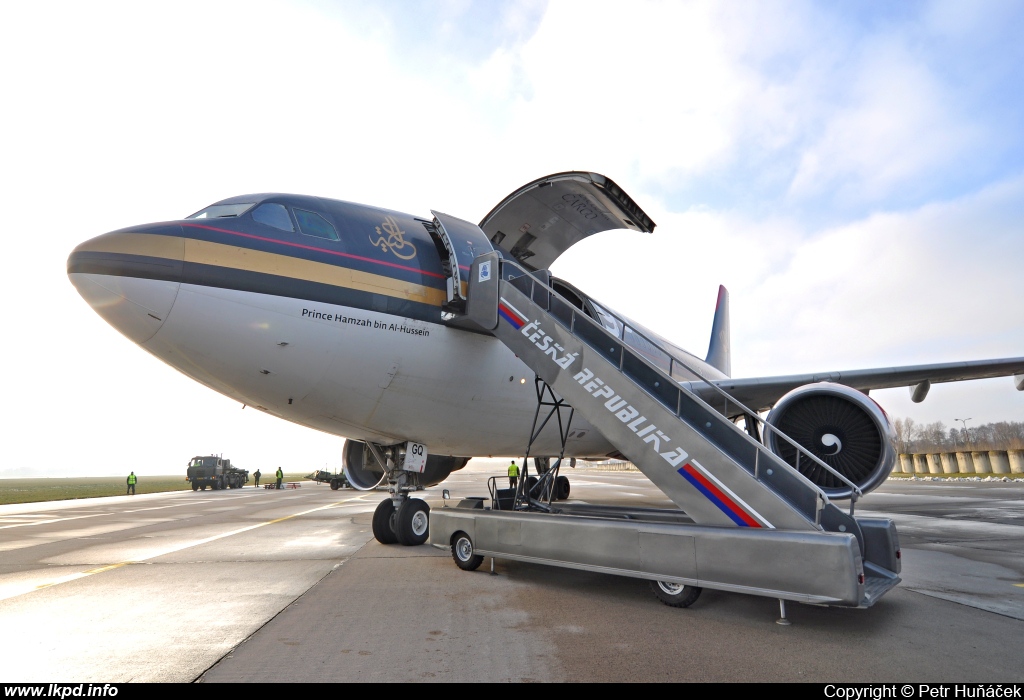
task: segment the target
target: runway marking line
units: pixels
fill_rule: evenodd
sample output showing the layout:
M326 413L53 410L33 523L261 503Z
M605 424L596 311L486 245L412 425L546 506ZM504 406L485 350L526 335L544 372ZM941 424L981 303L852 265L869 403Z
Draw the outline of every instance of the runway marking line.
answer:
M132 564L141 563L168 554L173 553L269 525L278 523L318 511L341 506L354 501L362 500L366 497L361 495L351 498L261 523L249 526L182 545L173 547L140 559L120 562L61 577L50 582L34 586L30 589L24 590L0 597L0 601L5 600L60 584L82 579L89 576L120 568Z
M127 513L132 513L149 510L163 509L191 505L195 502L185 502L149 508L136 509L123 511L113 511L70 516L59 518L53 518L45 520L36 520L4 525L0 525L0 529L5 529L35 525L51 524L64 521L96 517L104 515L115 515Z
M0 529L5 529L35 525L49 524L58 522L95 517L103 515L111 515L111 513L96 513L94 514L84 515L38 521L24 522L13 524L0 526Z

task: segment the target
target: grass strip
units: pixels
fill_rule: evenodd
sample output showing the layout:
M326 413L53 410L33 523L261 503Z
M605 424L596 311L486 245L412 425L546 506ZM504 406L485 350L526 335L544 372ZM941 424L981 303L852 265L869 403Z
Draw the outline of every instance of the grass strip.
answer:
M20 478L0 479L0 505L127 495L126 475L119 477ZM191 485L183 476L139 476L136 486L136 494L191 490ZM284 481L303 481L307 473L285 473ZM268 480L265 474L261 478L261 488ZM246 488L253 488L252 474Z

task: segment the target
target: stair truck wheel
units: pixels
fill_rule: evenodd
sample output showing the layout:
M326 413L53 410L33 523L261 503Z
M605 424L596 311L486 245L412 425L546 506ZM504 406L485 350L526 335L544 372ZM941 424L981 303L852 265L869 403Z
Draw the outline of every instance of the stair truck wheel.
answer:
M385 499L376 507L372 520L372 531L375 539L382 544L394 544L398 541L395 532L394 524L395 518L395 509L391 499Z
M330 488L333 490L338 490L340 486L340 483L338 479L332 479L330 482Z
M196 482L192 482L191 486L193 491L198 491L199 487L199 486Z
M429 505L421 499L409 498L398 508L395 529L398 542L407 546L415 546L423 544L427 541L429 530Z
M466 533L459 531L453 535L451 544L453 560L460 569L467 571L472 571L477 569L483 561L483 556L474 553L474 547L472 541Z
M703 588L664 581L650 581L650 585L656 597L665 604L672 607L685 608L693 604L699 597Z

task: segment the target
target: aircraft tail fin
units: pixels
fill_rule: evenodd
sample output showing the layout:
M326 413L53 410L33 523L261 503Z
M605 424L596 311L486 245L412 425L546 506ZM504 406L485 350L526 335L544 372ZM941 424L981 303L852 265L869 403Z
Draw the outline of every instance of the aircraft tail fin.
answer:
M722 372L727 376L731 377L731 349L729 311L729 297L727 289L720 284L712 329L712 333L706 362Z

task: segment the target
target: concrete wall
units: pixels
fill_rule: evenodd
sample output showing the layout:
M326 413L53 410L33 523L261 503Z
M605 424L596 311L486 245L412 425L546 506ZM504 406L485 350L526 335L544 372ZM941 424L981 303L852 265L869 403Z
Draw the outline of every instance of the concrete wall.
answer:
M975 473L975 470L972 457L969 452L956 452L956 457L959 469L959 473L964 474L971 474Z
M1024 450L998 450L988 451L900 454L892 473L923 475L977 474L984 475L1024 474Z
M1008 450L1008 460L1010 465L1011 473L1018 474L1024 474L1024 450Z
M1010 470L1007 453L1006 451L990 451L989 456L993 474L1009 474Z
M981 474L985 474L992 473L991 464L988 451L972 451L971 453L976 473Z

